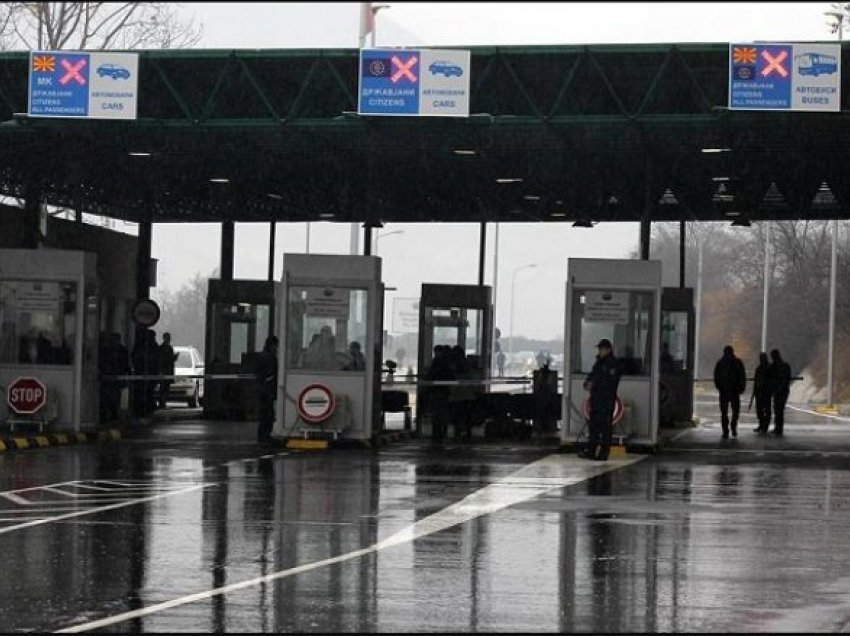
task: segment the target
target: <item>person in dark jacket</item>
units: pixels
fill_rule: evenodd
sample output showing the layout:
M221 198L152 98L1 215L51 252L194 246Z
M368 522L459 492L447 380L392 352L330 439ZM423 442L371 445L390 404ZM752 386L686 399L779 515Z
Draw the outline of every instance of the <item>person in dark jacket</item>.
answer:
M737 437L737 428L740 411L740 395L746 390L746 377L744 365L741 360L734 355L734 349L730 344L724 347L723 354L716 364L714 371L714 383L719 393L719 400L721 413L722 439L728 439L731 427L732 437ZM731 423L728 412L731 404L732 414Z
M767 354L763 352L760 355L760 362L754 373L753 389L750 401L750 409L755 399L757 417L759 424L753 431L759 434L763 435L767 433L769 427L771 416L771 405L772 389L769 376L769 359Z
M158 349L159 357L159 374L166 376L174 376L175 370L175 365L178 355L174 350L171 344L171 333L165 332L162 337L163 339ZM170 387L174 380L161 380L159 387L158 399L160 408L166 408L166 404Z
M621 372L621 365L614 356L611 342L607 339L601 339L597 345L598 351L597 359L584 383L584 387L589 393L590 416L588 424L589 432L588 446L578 455L584 458L604 461L608 459L612 434L613 416Z
M423 412L430 414L432 421L432 441L441 442L446 433L451 414L448 402L451 386L428 386L423 393ZM452 362L451 348L447 345L436 345L434 349L431 364L424 376L425 381L444 381L457 379L454 366Z
M264 344L263 350L257 358L255 372L258 394L258 428L257 435L259 444L268 444L273 441L271 435L274 423L274 410L277 393L278 361L278 340L276 336L269 336Z
M786 403L790 392L791 374L791 369L789 364L782 359L778 349L774 349L770 351L771 362L768 374L772 391L774 423L774 427L771 433L776 436L782 436L784 427L784 412Z
M159 374L159 349L155 332L150 329L144 329L137 332L137 336L131 356L134 375L146 376ZM155 409L156 403L155 390L158 382L147 379L133 382L133 409L135 416L146 417L151 415Z

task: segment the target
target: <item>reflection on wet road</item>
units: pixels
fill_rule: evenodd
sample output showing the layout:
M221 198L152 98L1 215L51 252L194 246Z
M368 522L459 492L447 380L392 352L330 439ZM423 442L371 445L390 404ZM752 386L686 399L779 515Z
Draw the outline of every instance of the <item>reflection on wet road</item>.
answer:
M257 449L234 424L192 423L209 434L180 436L180 428L111 446L69 447L0 455L0 491L1 529L15 526L12 510L38 508L42 524L0 533L0 547L7 558L0 610L1 631L105 630L110 632L249 631L365 632L576 631L613 632L684 631L837 631L850 620L850 577L846 570L850 508L850 452L821 457L811 454L757 454L700 442L699 434L715 435L709 427L680 442L685 451L604 463L586 461L545 448L507 442L433 447L415 441L381 449L272 454Z

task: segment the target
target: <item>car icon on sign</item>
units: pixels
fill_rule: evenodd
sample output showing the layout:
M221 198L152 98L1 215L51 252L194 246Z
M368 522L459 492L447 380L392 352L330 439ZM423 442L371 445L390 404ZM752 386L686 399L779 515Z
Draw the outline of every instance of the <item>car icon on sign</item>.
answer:
M127 79L131 76L129 70L121 66L107 63L108 64L103 64L98 67L96 72L101 77L110 77L113 79Z
M442 74L446 77L456 76L459 77L463 75L463 69L459 66L451 62L445 61L435 61L428 67L432 75Z

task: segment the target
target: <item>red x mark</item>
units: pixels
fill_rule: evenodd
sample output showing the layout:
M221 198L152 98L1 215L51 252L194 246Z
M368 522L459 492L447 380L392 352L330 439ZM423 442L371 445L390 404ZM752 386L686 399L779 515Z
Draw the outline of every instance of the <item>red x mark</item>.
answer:
M414 83L417 81L417 77L411 72L412 67L418 62L418 58L416 56L412 56L405 64L396 56L392 56L391 60L393 64L398 70L392 75L391 80L393 83L397 83L405 75L410 81Z
M761 72L762 76L767 77L775 70L781 77L788 77L788 72L782 65L782 63L788 55L787 51L783 50L775 57L771 56L767 50L762 50L761 55L768 64Z
M73 80L77 81L80 85L84 86L86 83L86 79L79 72L86 66L86 59L80 59L77 63L72 65L67 59L61 59L60 64L67 72L63 77L59 79L60 84L64 85Z

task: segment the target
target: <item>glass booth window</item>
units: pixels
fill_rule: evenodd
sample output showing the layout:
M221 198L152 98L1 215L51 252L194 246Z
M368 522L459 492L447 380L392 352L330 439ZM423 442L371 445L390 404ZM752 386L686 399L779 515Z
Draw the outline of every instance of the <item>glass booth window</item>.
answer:
M289 289L287 312L287 365L289 369L328 371L365 371L367 324L368 290L312 286L298 286Z
M613 354L620 362L623 375L646 376L650 374L653 354L652 333L653 294L649 292L574 290L573 296L578 302L573 302L571 323L572 329L571 340L573 344L571 366L572 373L589 373L596 359L597 351L596 344L604 337L613 343Z
M676 372L686 370L689 365L687 352L688 342L688 311L667 311L662 313L661 330L661 352L660 365L662 373Z
M212 307L210 328L212 336L212 368L218 368L225 364L249 366L254 356L262 350L266 338L270 335L270 305L245 302L215 302Z
M77 334L76 321L77 295L77 284L72 282L2 280L0 284L0 363L66 365L72 364Z

